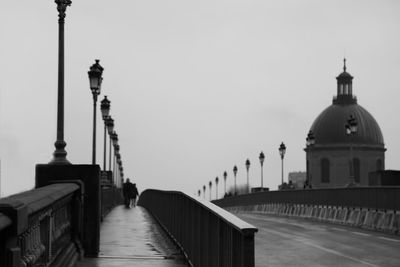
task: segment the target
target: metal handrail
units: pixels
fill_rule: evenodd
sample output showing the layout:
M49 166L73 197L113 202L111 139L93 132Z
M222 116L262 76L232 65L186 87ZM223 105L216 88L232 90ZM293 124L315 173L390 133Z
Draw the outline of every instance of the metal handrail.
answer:
M170 191L169 192L173 192L179 194L183 194L187 197L192 199L192 200L200 203L207 209L212 213L221 218L225 222L230 224L235 228L240 231L254 231L255 227L252 225L242 220L236 216L224 209L223 209L216 205L199 197L187 195L181 192L175 191ZM255 232L257 231L256 229Z
M148 210L168 233L181 249L191 266L227 266L250 267L254 266L254 233L257 232L257 228L241 220L235 216L211 203L178 191L145 190L141 195L138 204Z

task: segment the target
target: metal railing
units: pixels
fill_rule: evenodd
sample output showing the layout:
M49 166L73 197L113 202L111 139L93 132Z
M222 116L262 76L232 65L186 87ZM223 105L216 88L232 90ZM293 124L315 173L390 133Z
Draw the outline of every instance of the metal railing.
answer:
M101 187L101 219L103 219L114 207L123 203L122 196L122 190L111 184L102 184Z
M273 203L289 203L294 204L319 205L349 207L355 207L384 210L400 210L400 187L354 187L350 188L313 189L301 190L271 191L255 193L230 197L213 201L217 205L221 207L242 206L262 204Z
M182 250L191 266L207 267L219 266L250 267L254 266L254 233L257 232L257 228L241 220L235 216L209 202L188 195L181 192L173 191L145 190L141 195L138 204L148 210L175 241Z
M2 237L0 241L0 255L4 256L0 261L0 266L5 266L9 267L18 266L65 266L77 260L77 259L83 251L79 251L82 225L82 193L78 184L70 183L64 183L60 184L54 184L7 197L0 200L0 212L4 214L0 216L0 236Z

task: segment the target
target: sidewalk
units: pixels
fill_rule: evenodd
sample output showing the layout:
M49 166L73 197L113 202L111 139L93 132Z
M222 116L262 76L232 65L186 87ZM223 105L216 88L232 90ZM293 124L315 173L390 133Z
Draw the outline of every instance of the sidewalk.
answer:
M141 207L136 207L128 209L123 206L118 206L111 211L104 220L101 225L100 240L100 252L98 258L85 258L78 262L78 267L118 267L123 266L162 267L182 267L187 265L180 259L182 258L179 252L163 231L147 211Z

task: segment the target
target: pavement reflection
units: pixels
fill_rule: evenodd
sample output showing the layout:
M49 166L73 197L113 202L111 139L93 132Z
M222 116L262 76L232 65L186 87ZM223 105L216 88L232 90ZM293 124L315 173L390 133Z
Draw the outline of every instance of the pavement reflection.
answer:
M100 242L100 252L98 258L86 258L78 263L78 267L98 267L141 266L145 267L149 266L156 267L162 266L173 267L177 267L186 266L178 250L148 212L143 207L136 207L128 209L123 206L118 206L110 212L101 225Z

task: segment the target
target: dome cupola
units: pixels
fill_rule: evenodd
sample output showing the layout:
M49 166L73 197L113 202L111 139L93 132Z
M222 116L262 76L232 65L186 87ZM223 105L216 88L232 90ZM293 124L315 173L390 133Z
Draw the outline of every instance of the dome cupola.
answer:
M355 144L371 146L382 148L384 147L384 142L381 130L378 124L372 115L365 109L361 106L357 104L357 100L353 93L352 83L353 77L346 70L346 59L344 59L344 64L343 71L337 78L337 96L334 97L332 105L326 108L315 120L310 129L315 134L315 143L321 145L345 145L350 142L350 141L345 132L344 126L349 116L354 116L358 122L359 128L356 135L352 138L351 142Z
M385 169L385 148L383 136L380 128L377 122L369 112L357 103L357 99L353 94L353 76L346 71L346 59L344 59L343 72L336 77L337 81L337 94L334 98L332 104L322 111L314 121L310 129L305 150L306 154L307 184L315 188L322 188L360 185L365 186L369 185L369 173Z
M355 96L353 96L353 91L352 84L353 76L350 75L346 70L346 60L344 57L344 62L343 71L340 75L336 77L337 81L337 95L334 99L334 104L347 104L356 103L357 101Z

